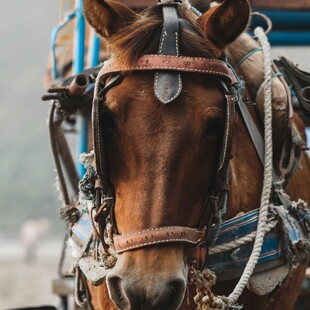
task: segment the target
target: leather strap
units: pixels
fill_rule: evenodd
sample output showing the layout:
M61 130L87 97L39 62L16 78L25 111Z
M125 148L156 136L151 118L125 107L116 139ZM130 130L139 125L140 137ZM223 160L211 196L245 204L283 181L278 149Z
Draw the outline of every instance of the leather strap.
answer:
M104 100L105 94L108 90L119 83L123 77L119 74L115 74L111 79L107 85L104 85L103 89L98 94L94 93L92 108L92 127L93 147L95 154L96 170L101 182L100 187L102 187L106 195L107 194L109 185L108 177L106 174L107 170L106 169L105 147L104 134L102 131L101 116L101 110L102 104Z
M248 109L241 96L239 96L238 101L238 105L246 126L251 138L256 150L258 156L263 166L264 164L264 143L263 138L256 125Z
M216 173L211 192L211 195L207 196L204 205L204 212L201 218L200 222L199 227L207 227L209 232L212 222L217 222L218 218L218 214L223 207L224 199L223 201L224 195L228 195L229 189L229 170L231 155L233 135L233 131L235 119L235 97L229 94L229 92L224 82L222 85L225 92L226 102L226 120L223 138L223 142L220 156L218 169Z
M208 254L208 250L206 246L198 246L200 247L196 247L193 254L193 258L194 260L193 265L195 269L195 270L199 270L202 271L205 267Z
M166 5L166 4L162 6L163 18L163 27L159 46L158 55L172 55L179 56L179 18L177 12L176 5ZM154 89L155 95L160 102L166 104L171 102L178 97L182 90L182 81L180 72L167 71L155 72L154 83Z
M238 105L243 118L252 141L254 145L255 149L262 164L264 167L264 141L262 135L259 131L251 115L248 110L248 109L241 96L239 96L238 101ZM276 174L274 168L272 171L272 182L275 189L275 193L280 202L285 206L289 207L291 203L287 195L285 194L281 191L282 187L278 188L279 186L276 181L277 179Z
M219 166L216 176L215 182L221 191L222 189L223 181L223 177L228 166L229 166L229 162L231 158L231 154L233 137L233 131L235 119L235 100L234 96L226 94L226 120L224 136Z
M114 237L114 243L115 249L117 254L127 251L154 245L157 244L178 242L194 244L198 244L205 240L205 229L199 230L198 229L179 226L171 226L167 227L163 227L146 229L130 233L119 235Z
M145 55L139 58L136 63L129 66L127 66L112 58L105 62L99 73L99 78L103 83L106 78L112 74L121 72L125 73L129 71L141 71L166 70L199 73L218 76L216 77L221 77L231 85L236 83L237 81L232 71L224 61L219 60L196 57L170 56L168 55Z

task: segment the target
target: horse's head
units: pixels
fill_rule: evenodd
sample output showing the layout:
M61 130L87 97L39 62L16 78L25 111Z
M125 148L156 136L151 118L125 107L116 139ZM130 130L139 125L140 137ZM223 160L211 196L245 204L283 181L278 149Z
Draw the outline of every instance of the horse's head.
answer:
M154 92L154 71L137 70L124 75L123 80L108 91L105 96L103 124L105 133L109 177L115 191L115 216L118 233L123 234L149 229L172 226L198 228L205 213L205 203L213 187L214 180L218 167L226 120L226 100L221 84L216 76L191 72L181 72L183 90L172 102L165 104L159 101ZM171 242L143 246L122 253L112 271L108 274L107 281L110 295L115 304L122 309L177 309L182 302L187 284L188 264L193 252L194 246L187 242ZM97 31L106 38L115 64L119 63L124 68L132 67L142 55L157 54L160 45L163 21L161 5L154 7L140 14L135 13L123 5L112 1L84 0L85 13L88 20ZM179 54L183 56L200 57L216 59L223 55L224 48L238 36L247 26L249 15L249 8L247 0L227 0L221 5L211 9L198 18L191 10L186 2L175 5L179 21ZM151 235L147 234L145 238L147 244Z

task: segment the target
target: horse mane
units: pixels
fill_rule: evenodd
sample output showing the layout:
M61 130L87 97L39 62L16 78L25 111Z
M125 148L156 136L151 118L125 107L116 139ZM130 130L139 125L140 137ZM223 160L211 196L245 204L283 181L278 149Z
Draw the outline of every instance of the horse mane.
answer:
M149 8L139 14L134 22L126 26L124 30L116 34L109 39L108 44L109 52L121 62L129 65L135 62L140 57L145 54L156 54L158 51L160 37L162 29L162 11L160 6L155 6L150 8ZM201 30L197 21L197 16L192 12L188 8L185 4L178 6L179 15L181 19L180 26L180 39L179 37L180 52L183 56L216 58L216 49L212 43L205 37Z

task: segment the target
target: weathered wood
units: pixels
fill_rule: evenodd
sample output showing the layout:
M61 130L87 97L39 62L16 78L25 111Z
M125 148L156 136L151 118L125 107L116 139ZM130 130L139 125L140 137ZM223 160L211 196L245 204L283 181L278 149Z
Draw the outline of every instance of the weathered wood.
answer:
M132 8L143 9L149 7L158 3L158 1L156 0L145 0L141 1L133 0L121 0L121 2L122 2L128 6Z
M289 9L296 10L309 9L310 11L310 0L294 0L296 1L288 0L275 1L265 0L250 0L250 2L252 6L257 8L274 9L286 9L291 10Z

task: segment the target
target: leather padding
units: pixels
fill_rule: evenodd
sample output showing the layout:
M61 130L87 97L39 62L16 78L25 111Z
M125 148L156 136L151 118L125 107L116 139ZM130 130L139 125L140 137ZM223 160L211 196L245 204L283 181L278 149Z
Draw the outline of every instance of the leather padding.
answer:
M163 13L163 26L158 53L160 55L172 55L179 56L179 18L177 12L176 6L172 5L163 5L162 9ZM156 98L162 103L167 104L173 101L178 97L182 90L182 80L180 72L162 71L155 73L154 82L154 90Z

